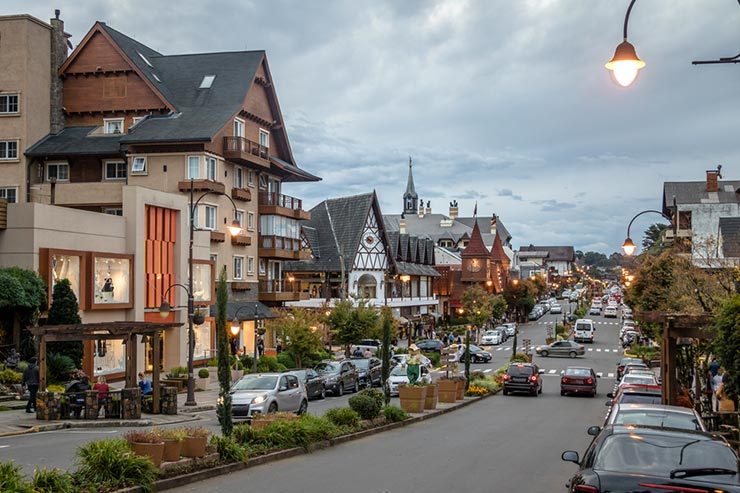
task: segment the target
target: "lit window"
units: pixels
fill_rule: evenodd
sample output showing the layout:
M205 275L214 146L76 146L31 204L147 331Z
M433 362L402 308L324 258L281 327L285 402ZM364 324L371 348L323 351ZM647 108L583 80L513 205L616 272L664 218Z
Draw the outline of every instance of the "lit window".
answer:
M206 158L206 178L211 181L216 181L216 171L217 167L215 158L210 158Z
M243 188L243 169L240 167L235 167L234 170L234 187L237 188Z
M142 60L150 67L153 68L153 66L149 60L141 53L137 51L137 53Z
M234 122L234 136L240 137L244 137L245 124L243 120L235 119Z
M47 164L47 174L46 178L48 182L52 179L56 179L58 181L69 181L69 165L65 163L58 163L56 164Z
M0 190L0 198L5 199L10 203L17 203L17 187L2 187Z
M259 143L260 145L265 147L269 147L269 132L263 129L259 129Z
M14 114L19 112L19 98L18 94L0 94L0 114Z
M201 83L199 87L200 89L204 89L211 88L216 76L214 75L207 75L205 76L204 76Z
M125 162L105 162L105 180L116 180L125 179L127 174L127 166Z
M233 261L233 266L234 272L233 278L238 280L243 279L243 267L244 257L240 256L234 256Z
M0 160L13 160L18 159L18 141L14 140L10 140L8 141L0 141Z
M119 134L123 133L124 120L122 119L108 119L104 120L105 132L107 134Z
M212 206L205 206L205 229L214 230L216 229L216 207Z
M134 157L133 160L132 169L132 173L145 173L146 171L146 157Z
M187 179L199 179L199 166L200 162L198 156L188 156L188 172Z

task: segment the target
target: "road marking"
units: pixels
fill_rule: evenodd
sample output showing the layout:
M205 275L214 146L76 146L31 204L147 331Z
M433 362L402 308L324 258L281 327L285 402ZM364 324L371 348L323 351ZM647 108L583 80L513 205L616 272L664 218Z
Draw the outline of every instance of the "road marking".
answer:
M483 373L489 373L493 370L489 368L489 369L484 370Z
M9 446L11 445L0 445L0 449L7 448L11 447Z
M118 430L110 430L98 431L88 430L90 431L82 430L74 430L72 431L66 431L66 433L73 434L112 434L117 433L120 431Z
M603 350L601 348L597 348L596 350L597 352L601 352Z
M614 378L614 373L608 373L608 377L610 378Z
M548 371L549 374L553 374L556 373L557 370L553 369Z
M589 348L587 349L589 352L593 351L593 348Z
M597 377L603 377L603 372L597 372Z
M500 351L504 349L503 347L499 347L495 350Z

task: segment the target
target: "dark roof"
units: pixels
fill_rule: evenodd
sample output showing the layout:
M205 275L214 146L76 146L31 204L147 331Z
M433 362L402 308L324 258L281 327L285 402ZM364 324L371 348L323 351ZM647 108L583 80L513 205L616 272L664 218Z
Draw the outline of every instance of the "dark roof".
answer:
M721 217L719 220L719 227L722 244L723 255L727 258L740 258L740 217Z
M706 191L706 181L674 182L664 182L663 195L663 208L664 212L668 211L673 205L673 198L675 195L677 204L723 203L737 203L740 199L740 193L736 192L740 189L740 180L726 180L718 182L719 191L714 194Z
M520 251L524 252L528 251L533 252L548 252L548 257L546 258L550 261L564 261L575 262L575 252L573 246L536 246L531 244L528 246L524 246L520 247Z
M241 321L253 320L257 319L276 318L276 315L265 305L259 302L233 301L227 301L227 315L228 323L236 317L238 311L238 320ZM217 308L215 304L210 306L210 315L214 317L217 316Z
M321 178L314 175L274 156L270 156L270 160L274 167L281 171L289 173L282 181L287 182L302 181L300 182L311 181L321 181Z
M509 259L504 250L499 237L497 233L494 238L493 244L491 250L491 260L503 262L507 264L509 263Z
M437 242L441 239L450 239L456 243L465 238L470 236L474 223L478 223L485 244L491 244L494 236L490 234L490 218L476 218L460 217L453 219L446 215L437 213L427 214L420 218L417 214L405 214L407 233L429 237ZM503 244L509 244L511 236L499 217L495 228ZM384 215L384 220L389 231L399 230L400 214ZM441 226L444 221L450 226Z
M482 231L490 231L491 218L487 217L459 217L455 220L471 228L473 227L473 224L477 222ZM499 217L496 224L496 230L503 242L505 243L511 240L511 235Z
M57 134L50 134L26 150L25 155L32 157L49 157L73 155L121 155L120 142L122 135L91 135L91 133L99 127L93 126L85 126L81 127L67 127Z
M485 246L482 239L478 223L474 223L473 227L473 231L470 239L468 244L461 254L464 257L488 256L490 252L488 250Z

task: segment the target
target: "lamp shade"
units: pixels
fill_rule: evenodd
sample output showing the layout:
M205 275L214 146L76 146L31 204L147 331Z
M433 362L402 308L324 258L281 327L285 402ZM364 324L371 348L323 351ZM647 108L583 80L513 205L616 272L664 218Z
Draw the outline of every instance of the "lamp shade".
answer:
M612 72L617 83L624 87L629 86L635 79L639 70L647 65L637 56L636 51L633 45L625 40L617 46L614 55L610 61L606 63L605 67Z
M234 219L231 224L228 228L229 232L232 237L238 236L240 234L241 230L241 225L239 221L235 219Z
M637 247L632 240L628 236L622 246L622 248L625 254L629 256L633 255L637 248Z
M234 318L231 325L230 326L230 331L232 335L232 336L236 336L239 334L240 328L240 323L238 319Z
M159 308L159 312L161 317L166 319L169 315L171 311L171 307L165 299L161 304Z

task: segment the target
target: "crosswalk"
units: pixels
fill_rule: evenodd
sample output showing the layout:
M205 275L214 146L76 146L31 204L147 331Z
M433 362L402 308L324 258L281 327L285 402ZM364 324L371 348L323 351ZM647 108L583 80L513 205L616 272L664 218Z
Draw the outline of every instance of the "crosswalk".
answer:
M611 353L609 352L617 353L623 350L619 349L598 348L587 348L587 352L598 352ZM500 346L495 348L496 349L492 348L488 351L511 351L511 347ZM518 351L525 351L525 347L520 347Z
M622 324L620 322L612 321L595 321L594 324L597 325L618 325ZM552 320L554 321L542 322L537 322L537 325L553 325L556 321Z
M560 376L561 369L543 369L543 376ZM614 378L615 376L614 372L596 372L597 376L601 378ZM484 370L475 370L480 371L485 374L490 374L496 370L492 368L488 368ZM446 372L443 370L438 370L434 372L438 375L442 375Z

